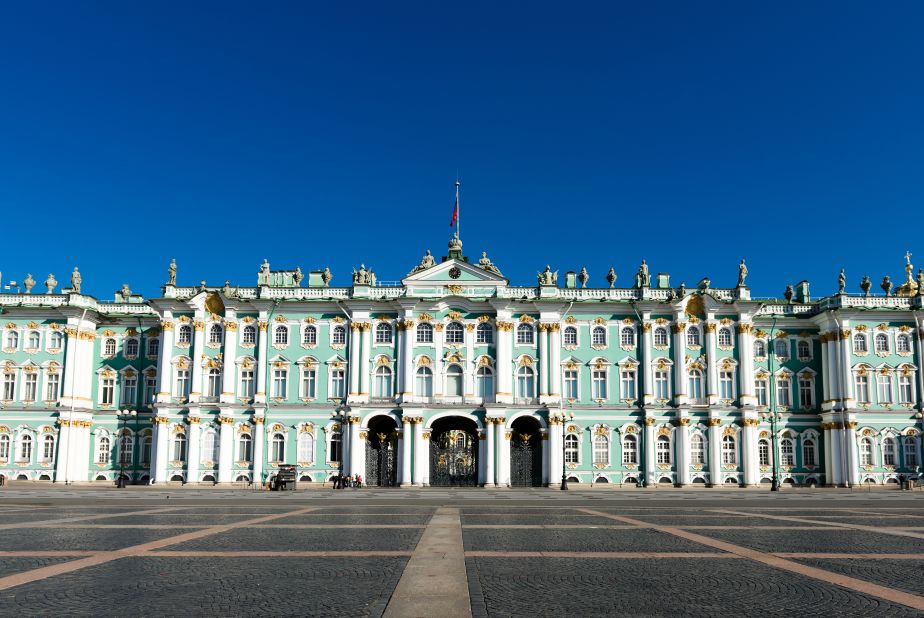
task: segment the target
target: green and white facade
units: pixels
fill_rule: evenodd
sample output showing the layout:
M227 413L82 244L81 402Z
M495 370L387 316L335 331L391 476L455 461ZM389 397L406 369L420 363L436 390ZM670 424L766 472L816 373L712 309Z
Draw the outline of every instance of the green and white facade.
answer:
M508 486L557 484L563 473L578 483L756 486L769 482L777 461L780 481L797 485L890 484L921 469L924 291L906 264L907 281L890 295L847 294L811 299L805 281L783 299L751 299L743 266L736 287L714 289L708 279L691 289L672 287L666 274L648 275L644 265L628 287L584 287L587 277L570 273L561 281L547 268L535 286L512 286L486 257L469 262L455 237L441 262L427 255L400 284L382 285L365 267L354 273L350 287L329 287L329 271L311 271L302 286L302 271L271 271L265 262L254 287L177 286L173 271L159 298L143 299L124 290L108 303L67 288L63 293L0 294L2 351L0 358L0 473L10 479L87 483L115 481L120 473L139 483L264 482L281 463L296 464L300 479L320 483L339 473L361 475L371 484Z

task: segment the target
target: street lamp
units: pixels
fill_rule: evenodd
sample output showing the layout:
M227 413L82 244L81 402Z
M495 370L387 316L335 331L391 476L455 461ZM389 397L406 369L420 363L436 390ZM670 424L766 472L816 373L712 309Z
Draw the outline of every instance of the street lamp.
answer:
M771 491L779 491L778 464L777 421L782 420L782 415L774 412L765 412L760 415L765 421L769 420L771 424L771 428L772 440L771 444L773 453L772 456L772 474Z
M343 475L344 433L343 424L344 426L344 420L348 418L348 415L351 409L348 405L340 404L335 408L335 414L334 418L337 422L339 429L338 431L339 435L340 452L338 455L338 480L334 487L336 489L343 489Z
M566 445L565 418L563 414L562 419L562 476L560 490L569 490L568 485L566 467ZM568 422L573 421L574 417L574 413L569 411Z
M124 424L120 428L118 434L118 445L120 469L117 487L121 488L125 488L126 484L126 478L124 472L126 463L131 463L132 452L126 453L124 447L126 441L122 429L126 428L129 419L133 419L138 415L136 410L123 409L118 411L119 421Z

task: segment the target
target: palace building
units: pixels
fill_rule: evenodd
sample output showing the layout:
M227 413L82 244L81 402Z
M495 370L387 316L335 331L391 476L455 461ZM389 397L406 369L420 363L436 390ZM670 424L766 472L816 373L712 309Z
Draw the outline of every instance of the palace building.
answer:
M733 287L672 286L668 273L650 274L644 261L628 287L618 287L612 268L603 287L589 287L586 269L561 278L547 266L531 286L513 286L484 253L470 262L455 235L441 261L427 254L400 283L385 284L363 266L353 272L350 287L331 287L331 271L272 270L265 260L252 287L178 286L174 262L159 297L144 299L124 287L108 302L81 293L81 275L75 268L70 287L57 292L53 275L38 294L31 275L24 281L25 293L1 293L0 474L15 480L92 483L113 482L122 475L132 483L264 483L281 464L294 464L300 480L322 484L338 474L357 474L376 486L556 486L563 476L578 484L760 487L775 478L792 485L890 484L921 469L924 277L906 257L906 280L895 289L886 277L877 295L866 277L858 293L848 293L842 271L838 294L813 300L806 280L778 299L751 299L744 261Z

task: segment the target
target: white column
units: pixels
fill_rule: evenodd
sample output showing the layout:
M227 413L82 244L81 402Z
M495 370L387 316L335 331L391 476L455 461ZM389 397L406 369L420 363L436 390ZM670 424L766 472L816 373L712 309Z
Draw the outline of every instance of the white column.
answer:
M267 321L261 318L258 322L258 354L256 361L257 385L255 395L255 403L259 404L261 403L265 404L267 400L267 388L268 340L269 334Z
M78 429L79 439L75 441L79 444L79 448L78 454L79 458L76 467L77 473L76 481L83 482L90 480L89 462L90 458L90 446L92 441L91 434L90 423L88 422Z
M234 432L234 426L233 411L230 409L223 409L219 419L220 425L219 448L219 467L217 479L219 483L229 483L233 481L233 454L235 437Z
M832 423L833 427L830 431L830 440L828 447L831 453L832 475L832 483L838 486L842 485L844 482L845 463L843 455L843 433L839 423Z
M71 423L70 419L64 419L62 414L58 421L59 427L57 439L58 441L58 451L55 460L55 482L69 482L73 479L70 478L72 467L69 460L73 451L70 447L70 441L74 439L71 430ZM10 447L12 452L13 447L12 443Z
M835 485L837 482L837 474L835 468L835 461L833 457L833 449L832 442L834 439L832 435L831 423L827 422L822 423L823 432L824 466L825 479L824 483L826 486Z
M859 484L858 455L858 450L856 430L856 421L848 421L845 425L845 438L847 443L846 447L848 474L849 483L853 486Z
M196 316L193 322L193 351L191 361L192 380L189 401L194 402L200 401L203 390L202 384L203 376L202 358L204 349L205 326L201 312L197 311Z
M743 406L752 406L756 405L754 370L753 343L751 334L752 328L752 324L744 322L738 324L738 341L740 360L739 376L740 382L740 401Z
M466 353L465 357L464 386L463 394L466 401L481 402L475 396L475 373L478 368L474 350L475 330L477 325L473 324L465 324L464 338Z
M549 363L548 368L550 380L550 391L549 396L550 402L556 402L560 400L561 396L561 351L560 324L556 323L549 325L550 340L549 345Z
M653 488L656 484L655 472L656 458L655 418L645 418L644 438L645 470L645 488Z
M361 473L360 470L360 458L363 453L362 442L360 436L360 419L357 417L351 417L349 420L349 430L350 438L349 459L350 463L349 470L350 475Z
M542 465L542 482L543 486L547 486L550 482L551 479L550 474L550 463L548 455L549 447L549 439L550 435L548 431L541 432L540 439L540 443L543 450Z
M563 425L560 417L555 416L549 419L549 452L548 456L549 464L549 485L554 486L562 473L562 451Z
M678 444L677 469L678 475L677 477L679 485L684 486L689 485L691 481L690 477L691 453L689 426L689 418L680 418L675 429L675 439L679 439Z
M429 465L429 458L425 453L422 436L423 428L423 419L419 417L408 420L412 423L413 431L413 438L414 461L412 481L414 486L423 486L424 482L424 465Z
M264 446L266 438L266 434L264 430L263 419L262 415L253 417L254 429L253 477L253 483L259 486L263 484L263 474Z
M413 345L416 333L415 333L413 320L405 319L403 325L402 354L402 370L404 377L402 401L408 401L413 397L414 381L414 372ZM405 433L406 440L410 438L410 433ZM410 476L408 475L406 482L410 482Z
M547 401L549 390L549 360L548 356L549 342L549 330L547 324L539 323L538 328L539 341L538 342L539 368L539 390L540 402Z
M425 428L423 418L420 419L421 431L420 445L421 447L421 469L423 480L423 486L426 487L430 485L430 443L431 433L429 429Z
M353 402L358 401L360 394L360 377L361 369L359 359L360 359L361 333L359 324L355 322L351 322L350 327L349 354L349 371L350 377L349 396L348 401Z
M745 418L743 428L741 432L741 454L744 473L744 483L747 487L759 484L757 448L757 428L760 421L756 418Z
M840 335L840 343L841 373L843 389L844 399L844 408L851 408L855 406L855 400L853 380L851 378L850 357L851 353L850 346L850 330L848 327L848 321L844 320L843 326L844 328ZM871 384L872 389L875 384Z
M919 368L916 373L917 381L916 397L919 411L924 412L924 369L921 368L921 364L924 363L924 328L922 328L916 311L914 315L916 333L912 338L916 340L917 358L917 363ZM917 442L921 443L920 436ZM918 461L921 462L920 455Z
M643 321L641 325L642 335L641 347L639 351L639 360L643 366L643 382L642 387L643 403L647 405L652 404L654 400L653 389L653 382L651 356L652 345L651 338L651 333L652 323L648 321L650 316L647 313L643 315Z
M840 364L838 359L839 355L838 347L840 338L838 329L829 333L828 341L825 345L827 349L827 365L826 370L829 383L829 395L833 403L842 401L844 396L841 381L841 375L839 369Z
M225 403L234 403L235 399L236 364L235 359L237 347L237 332L238 324L232 318L225 319L224 342L224 351L222 367L222 390L220 402Z
M708 457L710 474L710 481L713 486L719 486L722 482L721 453L721 419L717 418L710 418L708 431L709 449Z
M675 399L675 405L684 405L688 403L687 390L687 381L686 368L684 360L686 347L685 346L685 330L686 324L677 316L673 327L674 335L674 371L675 385L674 389Z
M433 396L439 398L444 394L444 379L443 381L444 369L443 355L444 347L444 325L441 323L434 323L433 341L434 349L433 382Z
M159 353L158 354L158 390L156 401L160 403L165 403L170 401L172 372L173 372L172 362L174 341L174 321L167 319L160 322L161 329Z
M367 402L371 392L370 383L371 370L370 367L370 356L372 352L371 341L371 328L372 324L369 322L362 322L361 339L360 362L360 397Z
M496 324L497 346L497 362L496 373L497 393L496 402L501 403L512 403L513 399L512 382L512 352L511 348L513 323L498 320Z
M509 487L510 481L510 442L509 433L506 428L506 421L502 418L498 418L498 423L496 426L497 436L496 445L498 457L497 472L497 485L501 487Z
M153 478L156 483L166 483L168 480L167 473L167 469L169 442L169 432L170 428L169 421L166 417L154 417L154 432L153 439L156 443L156 459Z
M710 319L704 323L705 337L705 344L707 360L707 385L705 391L710 405L717 405L719 396L718 393L718 387L716 363L716 324L709 315Z
M200 418L198 416L189 416L187 419L188 424L187 439L187 482L195 483L199 481L200 446L201 444Z
M478 434L478 459L479 463L478 470L478 482L479 486L485 486L488 481L487 472L487 459L488 455L487 440L487 435L490 431L486 432L479 429Z
M485 420L486 430L485 482L484 487L494 487L496 475L495 470L496 436L495 419L487 416Z
M72 402L75 407L78 403L75 398L75 385L78 379L83 379L83 376L76 376L77 366L76 359L78 355L78 331L79 325L70 326L65 330L67 337L65 348L65 355L63 371L64 375L63 379L64 381L62 395L60 399L62 407L71 408ZM82 403L84 408L86 402Z
M411 449L413 441L413 424L409 416L403 419L402 426L402 436L399 441L402 455L401 466L401 476L399 480L400 487L412 485L411 464L412 453Z
M828 366L829 357L827 343L827 334L823 332L820 336L821 346L821 372L818 376L822 383L822 409L826 409L831 399L830 388L830 383L831 375Z
M353 457L353 464L351 467L351 474L360 475L365 483L366 479L366 441L368 437L368 431L360 428L357 433L357 440L354 444L354 448L351 452L351 457ZM358 423L356 426L359 427Z

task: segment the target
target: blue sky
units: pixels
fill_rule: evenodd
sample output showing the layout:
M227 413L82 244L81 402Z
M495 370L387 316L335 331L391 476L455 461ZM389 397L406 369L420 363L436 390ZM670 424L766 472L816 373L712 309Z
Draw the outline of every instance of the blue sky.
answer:
M350 268L364 261L383 281L402 278L429 246L437 256L445 252L456 174L462 178L462 240L473 259L484 249L515 284L531 285L546 262L562 272L588 267L592 285L601 286L611 264L626 286L641 260L691 286L707 274L717 287L734 285L739 259L747 257L754 296L781 295L786 284L809 278L816 296L834 291L838 269L845 267L853 292L861 276L901 278L905 250L924 266L921 230L924 195L924 4L867 2L514 4L480 3L140 3L88 2L4 3L0 10L0 193L5 241L0 266L5 280L55 273L62 282L75 264L81 267L85 291L107 299L124 281L146 295L157 294L171 256L178 260L180 284L252 285L263 257L275 268L332 268L335 285L347 285Z

